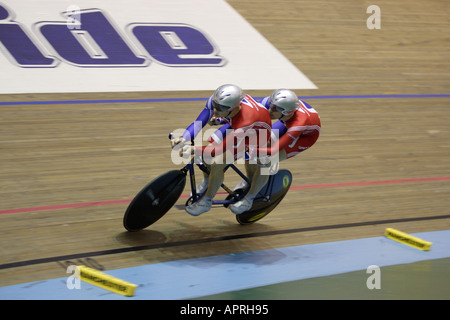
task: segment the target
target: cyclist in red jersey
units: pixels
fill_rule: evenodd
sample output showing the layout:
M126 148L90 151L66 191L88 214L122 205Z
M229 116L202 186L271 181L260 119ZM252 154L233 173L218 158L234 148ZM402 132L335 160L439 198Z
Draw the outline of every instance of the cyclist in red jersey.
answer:
M215 142L203 147L195 147L187 145L183 147L183 153L201 153L205 162L211 166L206 192L202 198L186 208L187 212L192 215L199 215L210 210L213 199L224 179L223 169L229 164L237 160L245 157L245 152L252 148L264 147L270 139L271 127L271 118L267 109L256 101L250 96L245 94L240 88L234 85L223 85L216 90L212 98L214 117L223 119L230 127L225 138L219 142ZM251 171L251 187L247 195L240 201L229 206L230 210L237 215L251 208L254 198L268 180L268 175L261 175L259 165L246 163L246 167Z
M259 147L251 151L251 157L255 154L272 156L278 153L278 160L281 161L291 158L311 147L317 140L319 136L321 128L320 118L316 110L305 102L298 99L297 95L293 91L285 89L279 89L273 92L271 96L262 100L262 103L270 112L272 119L277 119L286 126L286 132L275 142L269 147Z

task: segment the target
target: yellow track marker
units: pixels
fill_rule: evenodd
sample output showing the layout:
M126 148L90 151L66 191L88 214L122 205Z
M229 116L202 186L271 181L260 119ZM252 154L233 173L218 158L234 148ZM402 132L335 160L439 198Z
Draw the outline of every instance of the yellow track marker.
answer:
M391 228L386 228L385 232L385 236L391 239L415 248L426 251L430 250L432 243L419 238L413 236L398 230Z
M122 295L127 296L133 296L135 289L137 285L122 280L106 274L94 269L81 265L76 267L80 268L79 269L79 278L82 280L100 287Z

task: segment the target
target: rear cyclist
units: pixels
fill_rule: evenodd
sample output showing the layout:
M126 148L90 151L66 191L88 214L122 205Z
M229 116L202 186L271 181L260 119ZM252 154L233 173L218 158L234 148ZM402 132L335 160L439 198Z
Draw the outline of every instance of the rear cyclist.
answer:
M286 89L278 89L272 93L269 97L264 98L261 102L269 111L272 119L280 119L274 125L278 123L280 127L280 123L286 127L283 133L277 141L273 142L270 147L259 147L253 151L252 157L256 153L271 156L278 154L278 160L281 161L291 158L300 153L308 149L315 144L319 136L321 128L320 118L316 110L304 101L300 100L293 91Z

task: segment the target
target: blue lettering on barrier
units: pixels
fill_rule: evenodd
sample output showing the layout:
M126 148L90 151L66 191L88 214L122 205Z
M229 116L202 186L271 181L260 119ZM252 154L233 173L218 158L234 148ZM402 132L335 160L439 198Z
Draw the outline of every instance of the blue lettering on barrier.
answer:
M67 25L67 21L61 22L42 22L38 24L41 33L56 51L60 57L68 62L77 66L142 66L146 64L146 59L137 57L123 39L106 17L100 10L95 9L91 10L83 10L79 12L80 28L76 29L69 29Z
M216 49L206 37L203 33L191 26L183 24L173 25L175 24L130 24L131 31L152 58L162 64L169 66L215 66L224 64L224 59L217 55Z
M201 31L195 27L184 24L166 23L168 24L136 23L128 25L129 39L123 35L102 10L98 9L91 9L81 10L75 15L71 11L61 13L68 20L59 22L51 21L37 22L35 30L38 36L42 38L40 43L29 34L24 26L14 20L14 15L7 7L0 3L0 50L14 63L21 67L55 67L61 60L78 67L144 67L149 65L151 60L170 67L193 67L198 66L221 67L226 63L226 59L219 55L217 46ZM55 56L45 55L41 48L45 48L44 43L54 51ZM141 48L146 53L137 54L134 44Z
M0 4L0 50L5 52L6 56L15 64L22 67L52 67L56 66L57 62L55 59L44 56L37 44L38 42L32 38L32 36L27 34L25 27L14 21L14 18L6 8L6 7Z

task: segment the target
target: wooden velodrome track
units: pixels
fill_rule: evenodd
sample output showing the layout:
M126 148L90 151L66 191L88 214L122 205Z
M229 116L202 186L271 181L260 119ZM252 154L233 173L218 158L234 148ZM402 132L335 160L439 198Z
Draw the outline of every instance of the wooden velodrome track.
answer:
M189 258L383 235L385 227L393 227L410 233L450 229L450 113L449 108L450 78L448 1L290 1L230 0L230 4L310 79L317 85L320 89L296 91L320 113L323 129L317 145L281 165L294 173L293 187L276 210L259 222L249 226L238 225L231 211L223 208L215 209L198 217L191 217L183 209L184 197L158 223L138 233L127 233L122 225L123 214L130 200L146 183L162 173L180 167L172 165L167 135L170 130L187 127L204 107L204 101L126 103L46 104L1 105L0 113L0 229L0 286L68 276L64 265L80 262L94 264L104 270ZM38 101L167 98L207 98L212 92L175 92L3 95L0 101ZM369 30L366 26L366 7L376 3L381 9L381 30ZM264 97L272 91L248 91L254 97ZM226 177L232 186L236 177ZM375 95L360 99L354 95Z

